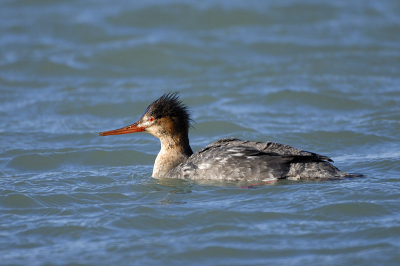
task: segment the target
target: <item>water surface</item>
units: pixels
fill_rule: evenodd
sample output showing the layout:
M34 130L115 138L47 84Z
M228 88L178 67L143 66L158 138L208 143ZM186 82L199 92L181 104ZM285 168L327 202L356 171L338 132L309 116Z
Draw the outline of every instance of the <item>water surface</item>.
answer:
M400 6L398 1L179 1L85 1L7 0L0 3L0 220L0 257L2 265L205 265L399 265L400 261L400 151L400 49ZM366 174L365 178L323 182L287 182L241 190L238 183L199 183L181 180L157 180L151 178L152 166L160 145L155 137L143 133L99 138L99 132L124 126L136 121L150 102L169 91L180 91L182 100L188 105L196 122L190 133L190 141L195 151L220 138L233 137L251 140L280 142L329 156L341 170Z

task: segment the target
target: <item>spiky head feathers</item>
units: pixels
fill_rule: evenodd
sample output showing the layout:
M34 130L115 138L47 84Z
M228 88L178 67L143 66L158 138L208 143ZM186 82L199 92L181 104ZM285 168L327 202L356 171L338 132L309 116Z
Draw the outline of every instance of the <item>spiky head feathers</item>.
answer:
M175 127L179 130L183 130L187 132L189 129L193 120L191 119L189 110L188 110L187 106L180 101L178 92L172 93L167 93L163 95L158 99L149 105L145 112L147 114L154 117L156 119L166 118L170 118L174 124Z

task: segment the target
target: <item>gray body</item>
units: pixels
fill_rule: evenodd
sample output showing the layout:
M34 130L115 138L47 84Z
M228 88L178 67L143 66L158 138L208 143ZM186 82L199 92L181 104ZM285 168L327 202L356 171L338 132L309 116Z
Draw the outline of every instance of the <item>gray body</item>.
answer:
M176 178L198 180L216 180L239 181L268 181L282 179L296 180L301 179L313 180L320 179L338 179L346 177L354 177L355 175L342 172L329 162L333 162L330 158L314 153L294 148L290 146L272 142L262 142L244 141L237 139L221 139L209 145L192 155L185 161L169 171L163 178Z

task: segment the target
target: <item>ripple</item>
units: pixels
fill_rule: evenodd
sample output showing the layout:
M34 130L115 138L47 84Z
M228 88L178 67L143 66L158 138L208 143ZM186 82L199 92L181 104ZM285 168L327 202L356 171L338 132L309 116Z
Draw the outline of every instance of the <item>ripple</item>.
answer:
M0 203L3 208L18 208L16 209L25 208L37 208L42 206L38 201L26 194L12 193L13 194L8 194L4 196L1 196Z
M23 154L25 155L20 155L13 158L12 158L8 164L9 167L26 171L26 170L33 171L37 171L52 170L57 168L61 166L63 161L57 160L53 157L48 155L34 154Z
M113 150L113 151L98 149L92 149L88 150L70 150L61 152L57 151L52 153L48 151L46 155L40 154L27 154L17 155L11 158L7 165L7 166L16 170L25 171L49 171L62 168L70 168L72 164L77 167L90 165L95 166L113 167L124 166L139 165L152 164L154 159L154 155L149 155L141 152L129 150Z

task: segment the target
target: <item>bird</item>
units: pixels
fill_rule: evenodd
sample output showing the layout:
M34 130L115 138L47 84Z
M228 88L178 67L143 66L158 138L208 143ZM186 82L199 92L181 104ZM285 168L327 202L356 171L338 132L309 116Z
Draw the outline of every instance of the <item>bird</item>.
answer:
M161 144L161 148L155 160L152 174L152 178L175 178L191 180L249 181L262 182L269 182L281 180L330 180L356 177L361 175L343 172L333 165L333 160L326 156L292 147L293 146L272 142L262 142L242 140L234 138L225 138L216 141L193 154L189 141L189 130L193 122L188 107L180 99L179 92L170 92L163 95L149 105L138 121L130 125L117 129L99 133L100 136L104 136L143 132L149 133L158 138Z

